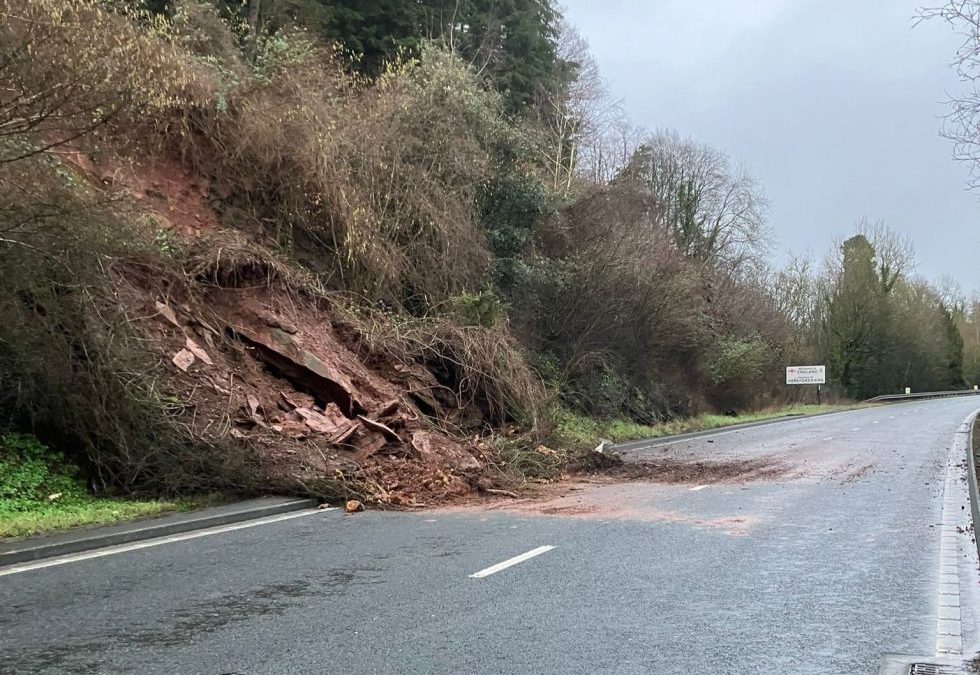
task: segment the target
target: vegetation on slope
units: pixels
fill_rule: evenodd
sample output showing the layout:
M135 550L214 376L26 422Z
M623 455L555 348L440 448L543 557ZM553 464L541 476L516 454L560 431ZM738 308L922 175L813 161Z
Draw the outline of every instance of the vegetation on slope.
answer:
M292 2L0 0L0 325L0 429L32 434L69 455L102 490L172 494L206 490L292 489L323 494L356 493L382 503L412 504L487 486L464 465L489 471L522 466L514 448L535 448L575 419L605 431L622 421L638 434L698 414L744 412L798 401L805 395L782 384L784 365L825 362L834 394L859 398L894 390L951 388L975 381L976 307L915 277L910 246L883 226L863 224L818 267L803 259L777 271L766 263L769 227L763 188L723 152L673 133L644 134L627 124L608 101L586 44L547 1L296 0Z
M651 426L639 424L625 419L599 420L563 410L556 412L556 437L572 446L582 446L593 442L597 439L606 439L616 443L713 430L736 425L807 415L816 415L856 409L860 404L801 404L762 409L735 416L705 413L700 415L672 420Z

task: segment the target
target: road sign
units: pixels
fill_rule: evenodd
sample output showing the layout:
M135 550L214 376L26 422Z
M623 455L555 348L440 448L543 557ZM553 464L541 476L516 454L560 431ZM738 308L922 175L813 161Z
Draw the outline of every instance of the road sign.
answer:
M786 384L791 385L826 384L825 366L820 365L818 366L791 366L786 368Z

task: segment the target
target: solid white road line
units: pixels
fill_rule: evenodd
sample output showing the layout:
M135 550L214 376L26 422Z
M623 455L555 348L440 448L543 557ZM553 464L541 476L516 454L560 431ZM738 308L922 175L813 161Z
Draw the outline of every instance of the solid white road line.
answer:
M137 550L219 534L316 514L337 509L319 509L292 512L258 519L179 534L156 538L134 543L118 545L81 553L55 557L34 562L23 563L0 568L0 577L38 569L57 566Z
M699 485L694 487L690 488L690 491L699 491L704 489L708 487L708 485Z
M547 545L539 547L470 575L470 578L483 578L491 575L554 549L556 546Z

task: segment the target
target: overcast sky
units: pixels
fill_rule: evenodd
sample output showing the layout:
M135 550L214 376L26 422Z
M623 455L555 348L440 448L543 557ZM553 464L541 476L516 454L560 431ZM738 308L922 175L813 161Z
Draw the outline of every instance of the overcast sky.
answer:
M859 218L879 219L914 239L919 273L933 280L952 274L966 291L980 288L980 193L966 191L967 167L952 160L952 143L938 136L948 94L958 86L948 66L960 41L946 24L934 21L912 28L912 18L921 1L893 0L564 0L566 17L587 38L615 97L621 98L634 123L649 129L673 129L715 146L743 163L765 187L770 201L770 222L776 238L774 253L783 261L788 251L822 256L834 239L850 233Z

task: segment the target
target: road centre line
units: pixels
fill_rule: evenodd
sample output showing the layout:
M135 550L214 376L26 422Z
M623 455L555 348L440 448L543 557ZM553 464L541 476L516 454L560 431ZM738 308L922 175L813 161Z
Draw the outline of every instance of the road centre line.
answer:
M477 579L484 578L508 568L552 550L556 547L555 546L545 545L514 557L470 575L468 577Z
M331 509L318 509L287 513L258 519L179 534L156 538L134 543L118 545L81 553L55 557L39 561L12 565L8 567L0 568L0 577L40 569L57 566L132 551L144 549L208 536L317 514L335 510Z

